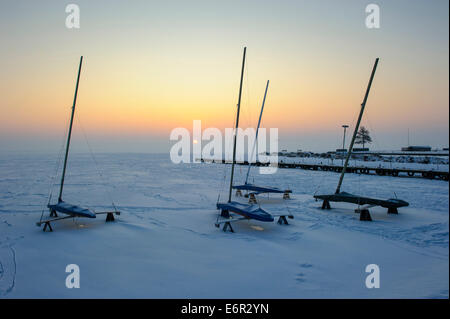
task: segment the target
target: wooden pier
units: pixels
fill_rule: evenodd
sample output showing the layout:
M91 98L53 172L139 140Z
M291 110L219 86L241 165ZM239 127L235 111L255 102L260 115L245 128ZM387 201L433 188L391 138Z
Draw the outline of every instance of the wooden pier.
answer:
M385 176L402 177L411 177L433 179L438 179L448 181L449 179L449 171L428 170L401 168L374 167L356 166L347 167L346 173L350 173ZM342 171L342 165L318 164L288 163L278 162L278 168L299 169L318 171L327 171L339 173ZM231 161L202 159L201 161L204 162L224 164L231 164ZM268 163L254 162L251 166L268 166ZM241 165L248 165L248 161L237 161L236 164Z

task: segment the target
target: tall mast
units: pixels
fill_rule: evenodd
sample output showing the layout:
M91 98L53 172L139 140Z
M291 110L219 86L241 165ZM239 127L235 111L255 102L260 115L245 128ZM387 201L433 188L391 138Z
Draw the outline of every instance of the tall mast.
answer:
M77 78L75 91L73 103L71 116L70 123L67 140L63 169L60 186L60 190L58 199L58 203L62 201L62 195L63 189L66 170L68 156L70 143L72 129L76 103L79 83L82 64L83 58L81 55L80 60L78 74Z
M228 202L231 202L232 191L232 187L234 174L234 170L236 155L236 146L238 129L239 121L240 107L242 90L243 80L245 61L246 51L246 47L244 47L241 74L240 83L239 94L237 108L237 113L234 138L233 153L232 166L230 184L229 191L229 195Z
M348 151L344 166L341 173L337 188L335 194L339 194L342 183L347 166L352 153L353 147L357 134L362 117L368 97L369 93L375 73L379 59L380 58L376 58L370 78L368 85L363 102L362 101L360 113L355 127L350 145Z
M269 84L269 80L267 80L267 82L263 100L259 118L256 132L254 144L252 150L251 156L249 159L249 165L246 177L245 184L247 184L251 167L251 160L253 157L254 152L256 148L256 144L257 142L260 124L262 116L266 98L267 93Z

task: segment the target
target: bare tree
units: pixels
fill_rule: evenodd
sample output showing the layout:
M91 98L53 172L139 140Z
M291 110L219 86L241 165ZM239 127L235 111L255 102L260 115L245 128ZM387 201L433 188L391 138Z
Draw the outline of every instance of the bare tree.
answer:
M361 126L361 127L357 133L357 135L355 141L356 144L363 144L363 148L365 148L365 144L369 144L372 143L372 139L368 130L363 126Z

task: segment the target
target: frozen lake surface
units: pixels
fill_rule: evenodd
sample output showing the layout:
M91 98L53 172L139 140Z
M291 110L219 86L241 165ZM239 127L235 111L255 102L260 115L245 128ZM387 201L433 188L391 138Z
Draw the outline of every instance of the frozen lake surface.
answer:
M122 213L114 223L106 223L103 215L95 219L69 219L54 223L52 233L45 233L35 225L47 203L49 190L55 171L56 156L42 155L1 155L0 160L0 298L277 298L449 298L449 185L447 181L350 174L345 176L342 191L385 199L396 197L410 202L409 207L399 209L399 215L387 215L385 208L375 207L370 209L373 222L361 222L354 212L355 206L343 203L332 203L332 211L319 210L321 203L314 200L313 193L333 193L339 177L337 173L288 169L279 169L275 175L260 175L257 168L252 168L252 178L259 185L293 189L292 199L283 201L280 196L259 196L259 202L263 208L272 213L289 212L296 217L287 226L251 221L236 222L233 226L236 233L225 233L214 226L217 216L216 204L219 193L224 201L228 187L230 166L217 164L172 164L168 155L132 154L96 154L97 166L90 155L72 154L69 161L63 198L68 202L97 210L111 209L111 198ZM80 289L68 289L65 285L67 264L77 264L80 268ZM367 264L377 264L380 269L380 289L368 289L365 285ZM246 167L237 165L235 183L243 183ZM59 193L54 185L52 203Z

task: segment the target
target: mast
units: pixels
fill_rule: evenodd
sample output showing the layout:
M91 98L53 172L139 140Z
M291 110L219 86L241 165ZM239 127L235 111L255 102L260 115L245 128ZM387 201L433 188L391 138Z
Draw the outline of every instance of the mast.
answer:
M232 187L234 174L234 170L236 155L236 147L238 128L239 122L240 106L242 90L243 80L245 61L246 51L246 47L244 47L243 56L242 66L241 73L240 84L238 100L237 109L237 114L235 128L234 142L233 149L233 153L232 166L230 183L229 192L228 202L231 202L232 191Z
M368 97L372 83L375 73L379 59L380 58L376 58L370 78L363 102L362 101L360 113L355 127L350 145L348 151L344 166L343 167L338 184L335 194L339 194L342 183L347 166L352 153L353 147L357 134L362 117Z
M62 175L61 179L59 196L58 198L58 202L62 202L62 195L64 183L66 168L67 162L70 143L72 129L76 103L78 90L79 83L81 70L83 58L83 56L81 56L79 66L77 79L73 103L71 116L68 134L66 147L65 156Z
M246 177L245 184L247 184L251 167L251 160L253 157L254 152L256 148L256 146L259 130L261 120L265 103L267 93L269 84L269 80L267 80L267 82L264 96L261 109L259 118L256 132L255 139L252 151L251 156L249 159L249 165Z

